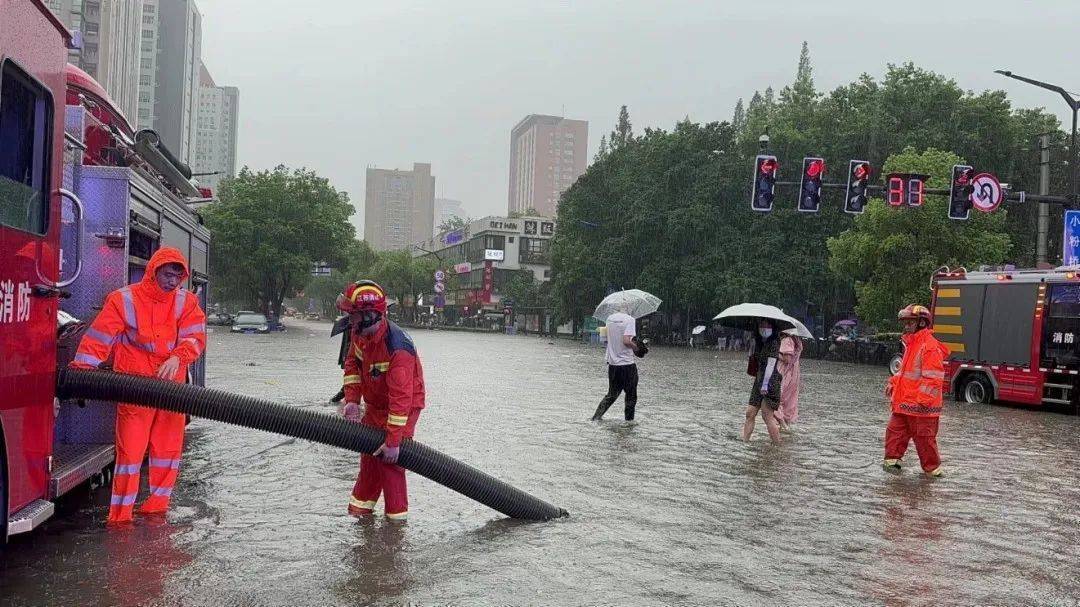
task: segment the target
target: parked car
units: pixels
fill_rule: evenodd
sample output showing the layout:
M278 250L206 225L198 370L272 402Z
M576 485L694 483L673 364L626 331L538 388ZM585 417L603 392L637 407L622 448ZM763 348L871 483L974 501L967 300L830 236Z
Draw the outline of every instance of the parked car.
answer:
M232 324L234 319L231 315L221 312L214 313L207 314L207 324L214 326L228 326Z
M269 324L265 315L256 313L240 313L233 322L231 332L236 333L269 333Z

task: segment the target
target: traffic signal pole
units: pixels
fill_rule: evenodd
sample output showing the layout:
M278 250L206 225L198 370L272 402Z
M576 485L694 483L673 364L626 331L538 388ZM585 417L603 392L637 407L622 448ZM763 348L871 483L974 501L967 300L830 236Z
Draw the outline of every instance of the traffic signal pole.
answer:
M1030 194L1025 191L1013 192L1009 191L1005 193L1004 201L1021 203L1030 202L1037 202L1047 204L1069 205L1069 196L1054 196L1038 194ZM924 188L924 195L939 195L948 196L951 191L947 188ZM821 189L846 190L846 183L822 182ZM873 194L884 194L887 190L886 186L878 185L867 185L867 191ZM774 182L777 187L782 186L800 187L800 181L777 181Z

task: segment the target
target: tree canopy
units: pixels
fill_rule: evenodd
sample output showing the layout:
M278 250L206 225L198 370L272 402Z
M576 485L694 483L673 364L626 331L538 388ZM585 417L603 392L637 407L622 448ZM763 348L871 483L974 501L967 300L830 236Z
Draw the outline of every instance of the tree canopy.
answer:
M256 304L262 309L280 316L282 300L294 295L308 284L314 262L325 262L341 268L358 249L354 228L348 220L354 211L346 193L335 190L327 180L306 169L291 170L283 165L272 170L255 172L245 167L236 178L224 181L219 200L204 211L205 222L212 235L211 271L217 300Z
M883 169L925 166L935 179L930 185L943 187L942 165L960 156L981 171L993 172L1015 188L1034 190L1037 182L1036 136L1049 131L1058 150L1065 139L1056 117L1041 109L1014 109L1003 91L964 92L955 81L911 64L889 65L880 80L866 74L825 94L814 87L809 49L804 44L793 82L776 93L770 88L739 101L731 121L704 123L681 120L670 131L646 128L640 135L630 131L629 110L621 106L615 128L584 175L564 194L558 209L558 229L553 244L553 303L561 320L581 320L608 291L636 286L664 299L663 314L680 325L716 314L724 306L747 300L779 304L795 316L832 319L848 315L856 308L874 322L885 323L885 309L916 294L916 273L925 287L933 263L1012 262L1033 265L1036 204L950 226L941 200L931 199L925 208L893 210L876 204L858 221L842 212L842 193L826 189L820 214L797 213L795 187L778 187L774 211L762 215L749 209L752 165L763 133L770 135L770 151L780 159L779 180L798 181L803 156L822 156L827 162L826 181L843 182L849 158L870 161L877 179ZM852 267L860 254L885 255L897 252L878 242L859 248L868 239L909 228L932 232L911 242L919 265L904 280L888 281L883 273ZM1051 180L1064 186L1064 154L1056 152ZM877 267L878 259L866 258L867 267ZM956 242L973 244L973 248L957 248Z

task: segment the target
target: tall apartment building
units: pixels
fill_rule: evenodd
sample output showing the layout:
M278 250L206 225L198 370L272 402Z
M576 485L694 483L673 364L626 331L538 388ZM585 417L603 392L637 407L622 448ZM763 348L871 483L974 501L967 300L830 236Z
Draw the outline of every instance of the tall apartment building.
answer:
M544 115L529 115L517 124L511 131L509 195L508 213L524 213L533 209L542 216L549 217L555 216L560 197L587 168L587 152L588 122Z
M194 152L197 129L201 51L202 19L194 0L144 0L140 67L138 124L140 128L153 128L161 137L165 145L181 160L190 163Z
M216 191L224 178L235 176L237 163L238 89L234 87L217 86L204 64L200 67L200 89L195 150L191 164L193 172L203 174L197 177L200 183L209 187Z
M431 173L431 165L427 163L414 163L412 171L390 170L368 167L366 177L364 238L376 250L397 250L406 249L413 244L430 239L433 233L434 213L434 192L435 180Z
M126 118L134 125L137 121L139 90L139 79L141 47L141 32L144 20L143 9L143 0L46 0L46 4L69 29L80 32L82 40L82 48L70 50L69 61L83 70L100 83Z

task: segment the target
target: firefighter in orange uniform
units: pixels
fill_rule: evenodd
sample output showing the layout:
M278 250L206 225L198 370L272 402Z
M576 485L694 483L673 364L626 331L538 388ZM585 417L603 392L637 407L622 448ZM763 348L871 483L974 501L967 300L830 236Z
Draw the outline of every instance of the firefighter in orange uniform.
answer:
M900 471L902 458L913 438L923 471L935 477L942 473L940 456L936 439L942 407L945 374L944 361L950 351L932 335L930 311L924 306L912 304L899 311L898 317L903 327L905 351L899 372L889 380L885 395L891 398L892 413L886 429L884 469L891 471Z
M337 308L350 315L352 340L345 361L343 382L345 394L343 412L346 418L385 431L385 441L372 455L362 454L360 470L348 508L349 513L360 518L371 515L381 494L385 495L385 510L388 520L404 521L409 513L405 469L397 465L402 440L412 437L421 411L425 405L425 392L422 366L410 336L395 324L386 319L387 304L385 291L373 281L363 280L347 286L337 300ZM361 418L360 405L362 398L365 408Z
M179 250L165 246L151 256L142 281L108 294L102 309L83 337L71 366L77 368L97 368L112 356L115 372L159 378L182 383L186 379L188 367L204 353L206 341L205 315L199 304L197 296L182 287L189 275L186 260ZM139 486L140 470L149 445L149 496L139 509L142 514L165 513L177 477L184 437L185 418L183 414L120 403L117 408L116 435L116 461L108 522L113 523L131 521Z

